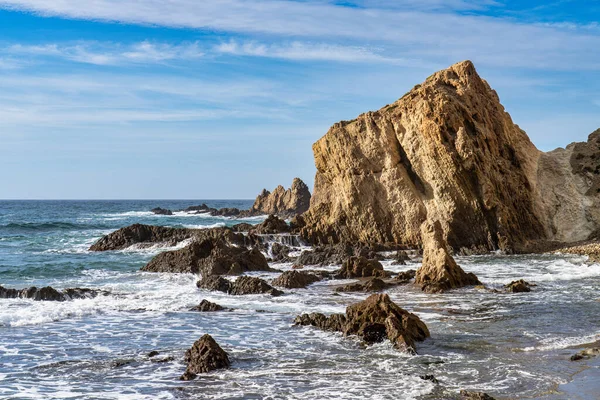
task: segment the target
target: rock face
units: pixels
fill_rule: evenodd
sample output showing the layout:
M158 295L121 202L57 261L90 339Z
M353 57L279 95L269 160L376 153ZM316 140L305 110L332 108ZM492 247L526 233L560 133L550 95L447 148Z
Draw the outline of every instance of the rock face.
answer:
M404 310L391 301L387 294L374 294L363 301L347 307L346 315L336 314L327 317L322 314L315 313L298 316L294 322L298 325L312 325L324 330L339 331L347 335L356 335L362 338L366 343L376 343L388 338L397 349L411 352L415 352L415 342L422 341L430 336L428 329L424 323L415 315Z
M599 226L600 131L593 132L588 143L575 144L553 153L542 154L530 141L525 132L515 125L500 103L497 93L478 75L471 61L463 61L434 74L397 101L377 111L363 114L354 120L337 123L313 147L317 171L310 210L303 215L302 235L312 243L335 243L343 240L382 243L421 244L420 225L427 220L441 222L444 238L455 252L463 248L481 251L500 249L509 251L518 250L531 240L577 240L591 235Z
M315 275L307 272L303 272L295 270L291 270L285 272L271 282L275 286L277 286L292 289L305 288L309 285L318 281L322 279Z
M94 298L100 294L106 294L108 293L96 290L84 288L70 288L59 291L49 286L41 288L33 287L22 289L10 289L0 286L0 298L11 299L15 298L32 299L38 301L64 301L78 299Z
M195 342L191 348L186 351L184 360L187 364L187 368L184 374L182 375L181 380L190 380L195 378L197 374L204 373L219 369L225 369L230 367L231 363L227 354L216 342L210 335L206 334Z
M154 257L142 270L148 272L195 273L203 276L218 275L238 275L248 271L271 271L263 254L256 248L248 249L242 246L234 246L221 239L206 239L199 242L194 242L181 249L161 253Z
M425 222L422 227L423 255L423 261L422 265L416 272L415 279L415 283L422 286L423 290L429 292L440 292L451 289L471 285L476 285L481 284L474 274L465 272L461 267L457 265L447 248L444 240L442 228L440 223L436 221L435 223Z
M286 190L282 185L278 186L272 193L264 189L256 199L250 211L265 214L273 214L285 217L291 217L295 215L301 214L309 209L311 196L308 188L300 178L295 178L290 188Z

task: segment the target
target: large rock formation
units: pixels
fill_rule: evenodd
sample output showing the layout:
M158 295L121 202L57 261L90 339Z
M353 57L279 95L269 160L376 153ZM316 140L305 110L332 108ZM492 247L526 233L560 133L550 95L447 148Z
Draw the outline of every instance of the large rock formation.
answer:
M272 193L265 189L258 195L250 211L266 214L273 214L285 217L289 217L303 213L309 209L311 196L308 188L304 182L298 178L295 178L290 188L286 190L283 186L279 185Z
M387 294L374 294L363 301L347 307L346 314L334 314L328 317L318 313L299 315L295 321L295 325L312 325L324 330L343 332L346 335L357 335L368 343L382 342L387 337L397 349L411 352L415 352L415 342L422 341L430 336L427 326L415 315L406 311L391 301Z
M428 221L423 223L421 236L423 243L423 260L422 265L416 272L415 283L421 286L424 291L431 292L438 292L470 285L476 285L480 284L478 278L472 273L467 273L457 264L447 248L443 236L443 231L439 222L432 223Z
M594 234L600 222L598 203L600 152L599 148L600 132L592 134L588 143L570 145L567 149L545 154L536 149L523 130L513 123L494 90L478 75L471 61L463 61L431 76L396 102L377 111L363 114L354 120L337 123L313 147L317 171L310 210L302 216L302 235L313 243L339 242L343 240L385 243L422 244L420 225L427 220L441 222L444 237L454 251L466 248L481 251L497 249L518 250L530 241L544 239L573 241Z

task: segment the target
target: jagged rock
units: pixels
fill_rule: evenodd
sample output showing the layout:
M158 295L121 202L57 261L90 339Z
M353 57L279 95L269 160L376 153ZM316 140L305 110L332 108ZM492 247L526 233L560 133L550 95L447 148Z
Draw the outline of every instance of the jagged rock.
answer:
M256 277L242 276L238 278L232 283L230 289L228 293L232 295L260 294L270 294L273 296L278 296L284 293L274 288L262 279Z
M311 243L334 243L342 241L377 243L391 242L413 245L421 245L420 226L425 220L441 222L444 237L452 249L459 254L461 249L525 251L531 242L543 239L572 242L589 238L600 226L600 129L589 136L588 143L576 143L549 153L542 153L532 144L525 132L515 125L501 104L497 94L479 75L470 61L464 61L436 73L394 103L377 111L364 113L354 120L337 123L312 146L317 170L310 210L302 216L302 236Z
M399 273L393 279L395 283L401 284L405 284L410 282L410 280L414 279L416 274L416 271L411 269L411 270L404 271Z
M344 261L340 269L335 276L338 279L347 279L369 277L386 277L390 274L383 270L382 264L376 260L370 260L360 256L358 257L351 257Z
M512 282L504 286L508 292L514 293L529 292L531 291L531 286L536 286L527 282L522 279L521 280L515 281Z
M136 244L144 244L148 245L163 244L166 246L174 246L179 242L194 236L194 230L183 228L171 228L167 227L138 224L134 224L120 229L103 237L89 248L90 251L97 251L118 250L126 248Z
M259 224L255 226L252 230L253 233L258 234L272 234L285 233L290 232L290 228L288 224L283 220L274 215L269 215L266 220Z
M256 199L250 211L266 214L273 214L288 217L303 213L308 210L311 196L307 186L299 178L295 178L290 189L286 190L282 185L278 186L272 193L264 189Z
M387 337L397 349L411 352L415 352L415 342L422 341L430 336L428 329L424 323L415 315L404 310L391 301L387 294L373 294L363 301L347 307L345 316L341 314L335 314L328 317L318 313L306 314L296 317L295 325L312 325L324 330L340 331L347 335L356 335L362 338L365 342L370 343L380 342Z
M85 288L68 288L61 291L55 289L49 286L40 288L33 287L22 289L10 289L0 286L0 298L15 298L32 299L38 301L65 301L79 299L93 298L101 294L107 295L107 292Z
M151 212L157 215L173 215L173 213L172 211L168 209L164 209L160 207L157 207L150 210Z
M190 309L190 311L209 312L222 311L227 309L215 303L213 303L205 299L203 299L200 303L200 304Z
M230 292L231 285L232 283L224 277L216 275L208 275L199 280L196 284L198 288L204 289L212 291L218 291L226 293Z
M181 249L161 253L154 257L142 270L148 272L193 273L200 273L204 276L215 275L238 275L248 271L271 271L263 254L256 248L248 249L244 247L233 246L221 239L207 239L199 242L194 242Z
M572 356L571 356L570 360L573 361L578 361L584 359L589 359L600 355L600 347L595 347L597 348L592 348L583 350Z
M430 292L434 293L470 285L476 285L481 284L477 278L473 273L466 273L455 261L448 251L441 226L440 222L431 223L427 221L422 225L423 259L422 265L416 272L415 283L421 286L424 291Z
M234 225L230 228L235 232L248 232L253 229L255 225L254 225L247 223L240 223L235 225Z
M286 271L277 278L272 281L272 285L292 289L305 288L309 285L318 281L322 279L317 276L307 272L302 272L294 270Z
M182 375L181 380L190 380L195 378L197 374L204 373L219 369L225 369L230 367L231 363L227 354L210 335L206 334L195 342L191 348L186 351L184 360L187 364L187 368L184 374Z
M471 391L461 390L460 393L462 399L467 400L495 400L494 398L485 393L481 392L475 392Z

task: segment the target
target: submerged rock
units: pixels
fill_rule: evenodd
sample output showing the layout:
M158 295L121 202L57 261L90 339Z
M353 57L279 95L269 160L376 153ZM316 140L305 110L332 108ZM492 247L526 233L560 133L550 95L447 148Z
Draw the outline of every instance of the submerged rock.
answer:
M172 211L168 209L164 209L160 207L157 207L150 210L151 212L157 215L173 215L173 213Z
M308 210L311 196L308 188L300 178L295 178L292 183L291 187L287 190L281 185L276 188L272 193L264 189L256 199L250 211L258 212L264 214L272 214L287 217L291 217L295 215L301 214Z
M359 256L357 257L351 257L344 261L340 269L335 276L338 279L348 279L368 277L386 277L390 274L384 271L382 264L378 261L373 259L367 259L364 257Z
M191 348L186 351L184 360L187 364L186 370L180 379L183 380L191 380L195 378L197 374L204 373L219 369L224 369L229 368L231 364L228 355L217 343L210 335L206 334L195 342Z
M154 272L187 273L199 273L204 276L215 275L238 275L248 271L270 271L267 261L262 253L256 248L248 249L242 246L234 246L221 239L207 239L199 242L194 242L181 249L161 253L154 257L147 265L143 267L141 271Z
M200 304L190 309L190 311L209 312L213 312L226 310L226 308L221 306L218 304L209 301L205 299L203 299L200 303Z
M69 288L60 291L49 286L40 288L34 287L22 289L10 289L0 286L0 298L15 298L32 299L38 301L65 301L79 299L93 298L101 294L107 294L107 292L85 288Z
M415 352L415 342L422 341L430 336L427 326L415 315L404 310L391 301L387 294L373 294L363 301L347 307L346 314L334 314L328 317L317 313L299 315L295 321L295 325L312 325L324 330L339 331L347 335L355 335L361 338L367 343L373 343L382 341L387 337L397 349L411 352Z
M421 286L424 291L435 293L470 285L476 285L481 284L476 276L472 273L466 273L455 261L448 251L446 242L443 237L443 232L440 223L436 221L435 223L425 222L422 227L423 257L423 261L422 265L416 272L415 279L415 283Z
M220 291L228 294L235 295L260 294L270 294L273 296L278 296L284 293L274 288L262 279L256 277L242 276L238 278L233 282L226 279L221 276L207 276L197 282L197 287L213 291Z
M272 285L291 289L305 288L309 285L316 282L321 280L321 278L311 273L298 271L296 270L290 270L292 271L287 271L282 274L277 278L272 281Z
M531 291L531 286L536 286L534 285L529 283L521 279L522 280L514 281L504 286L508 292L514 293L529 292Z

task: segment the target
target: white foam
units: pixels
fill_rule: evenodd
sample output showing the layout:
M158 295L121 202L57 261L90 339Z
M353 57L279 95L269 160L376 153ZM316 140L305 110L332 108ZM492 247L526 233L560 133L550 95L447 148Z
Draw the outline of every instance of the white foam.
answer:
M536 351L540 351L557 350L580 346L583 345L595 342L600 340L600 331L591 335L572 337L553 337L544 339L536 346L524 348L522 350L527 352Z

